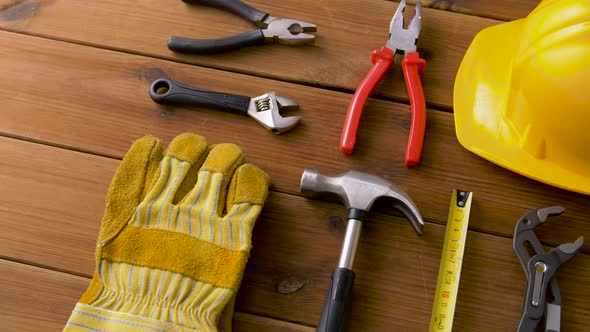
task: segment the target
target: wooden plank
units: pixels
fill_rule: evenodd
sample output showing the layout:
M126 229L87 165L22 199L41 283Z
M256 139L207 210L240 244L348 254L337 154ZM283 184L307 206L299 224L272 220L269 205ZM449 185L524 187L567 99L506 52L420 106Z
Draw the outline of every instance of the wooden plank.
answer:
M496 0L492 1L486 0L422 0L423 7L428 7L438 9L491 18L503 20L513 20L525 17L540 3L540 0ZM408 0L408 3L416 4L417 0Z
M16 260L24 261L90 276L93 268L93 247L101 216L99 211L104 201L86 191L104 191L108 183L96 183L114 173L116 160L4 138L0 142L2 161L0 165L0 183L8 185L0 193L0 218L6 231L0 234L0 255ZM272 192L254 231L253 247L236 306L239 311L313 326L318 320L331 270L337 262L344 231L345 209L338 204ZM355 268L357 275L350 326L351 330L373 331L398 330L427 331L445 228L428 222L422 237L416 235L405 218L374 212L362 233ZM512 250L511 239L469 231L455 326L455 331L496 331L514 330L518 320L525 282L523 273ZM559 271L564 303L563 330L579 330L584 328L590 311L590 298L578 295L587 293L590 274L590 256L579 254ZM37 191L36 198L18 197L17 190L24 193ZM68 186L79 186L77 198L68 194ZM297 285L292 293L283 292L284 285ZM17 199L22 199L21 207L15 210L12 206ZM26 168L25 162L35 164L36 168ZM480 209L480 204L473 204L473 213ZM37 201L51 202L44 208ZM92 218L86 210L97 212ZM38 173L50 173L45 178Z
M274 332L278 331L291 332L311 332L315 331L315 328L305 326L287 322L254 315L239 312L235 312L234 317L233 330L237 332L249 332L253 331L262 332Z
M3 300L0 304L0 317L3 331L57 331L62 330L72 310L89 283L89 279L82 277L3 260L0 260L0 295ZM266 332L282 331L289 332L312 332L313 328L263 317L237 312L234 316L234 331L239 332L253 331Z
M384 45L388 36L389 23L396 7L393 3L385 1L332 0L327 2L311 0L291 1L253 0L248 3L275 16L292 18L317 23L318 29L316 45L303 47L263 46L211 56L180 55L167 50L166 39L171 35L199 38L209 38L227 36L252 29L252 25L236 16L214 8L187 5L179 1L155 0L136 2L112 0L88 2L69 0L30 0L26 1L11 1L0 14L0 28L4 29L138 53L217 68L317 86L354 90L371 68L370 53ZM502 22L494 20L425 8L422 31L418 43L419 50L428 63L422 79L427 103L450 108L452 104L452 88L456 73L463 55L475 34L484 28ZM400 67L396 65L377 88L376 95L407 100L407 94Z
M58 331L62 330L77 300L85 290L88 284L88 279L67 274L39 268L35 268L17 263L0 260L0 300L0 318L3 331Z
M590 203L590 197L572 193L539 183L496 166L468 152L459 145L455 137L452 114L430 111L421 167L408 169L403 166L410 116L408 106L389 102L370 100L362 119L355 154L347 157L338 151L339 137L350 95L248 76L214 70L2 32L0 42L11 47L0 49L0 63L4 79L0 81L0 96L4 107L0 115L0 133L35 139L101 154L121 158L133 140L150 133L169 141L179 133L190 131L204 135L210 143L233 142L244 148L250 161L265 169L272 177L274 190L294 194L298 193L300 175L305 166L319 167L325 172L335 174L351 169L360 170L380 175L399 185L409 193L428 220L442 224L446 223L449 196L453 188L475 191L475 207L471 223L471 228L511 237L516 220L529 209L551 205L562 205L568 209L563 217L555 218L538 230L547 243L554 245L570 241L580 235L589 236L587 207ZM250 118L213 111L164 108L153 103L146 92L153 79L166 75L203 88L254 96L273 90L297 100L302 106L303 123L291 133L279 136L271 135ZM28 155L22 155L21 162L28 163ZM56 161L46 158L49 167Z

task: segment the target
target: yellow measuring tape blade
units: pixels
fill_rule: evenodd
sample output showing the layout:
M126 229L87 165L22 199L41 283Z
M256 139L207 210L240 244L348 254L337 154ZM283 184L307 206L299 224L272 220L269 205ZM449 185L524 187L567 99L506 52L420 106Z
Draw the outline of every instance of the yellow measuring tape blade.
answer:
M430 328L430 332L452 331L452 327L459 285L460 275L467 232L470 209L473 193L454 189L452 195L442 256L438 275L438 279L433 306Z

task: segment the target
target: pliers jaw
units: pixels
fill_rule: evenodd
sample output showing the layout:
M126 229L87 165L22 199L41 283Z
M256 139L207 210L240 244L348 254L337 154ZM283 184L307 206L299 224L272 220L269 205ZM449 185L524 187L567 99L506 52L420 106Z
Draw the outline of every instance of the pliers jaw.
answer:
M421 15L422 6L420 1L417 2L415 11L416 11L415 15L410 22L407 29L404 29L404 18L403 14L406 4L406 0L402 0L398 6L390 24L390 34L386 46L398 53L406 55L411 52L416 52L416 43L420 33L422 14Z
M563 244L554 249L550 252L555 258L557 262L561 265L565 263L575 256L581 248L584 242L584 237L580 236L575 242Z
M276 18L269 15L262 23L262 32L266 42L277 42L281 44L293 45L308 44L315 42L315 36L305 32L316 32L316 25L308 22L285 18Z
M514 243L521 242L517 240L522 233L532 231L536 227L541 224L550 216L557 216L562 214L565 210L565 208L558 206L552 206L550 207L541 208L529 211L517 222L515 230L515 239Z
M534 254L543 253L544 249L543 246L534 233L533 229L544 222L548 216L556 216L561 214L566 210L560 206L553 206L528 211L517 223L515 229L513 241L513 248L526 274L528 262ZM527 249L532 249L533 253L532 256Z

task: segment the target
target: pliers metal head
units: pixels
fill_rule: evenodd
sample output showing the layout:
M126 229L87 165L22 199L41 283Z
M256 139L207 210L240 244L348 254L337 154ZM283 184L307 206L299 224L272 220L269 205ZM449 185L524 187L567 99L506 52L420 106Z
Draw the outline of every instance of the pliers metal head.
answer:
M262 31L266 42L277 42L281 44L295 45L314 43L316 36L305 32L316 32L316 25L308 22L285 18L278 18L269 16L263 20Z
M407 29L404 28L404 18L403 14L406 6L406 0L402 0L398 6L396 11L390 23L389 37L386 46L396 52L404 55L410 52L416 52L416 44L421 30L422 10L422 6L420 1L417 2L415 9L415 15L410 22Z
M584 238L580 237L573 243L563 244L545 253L543 246L532 230L544 222L548 216L558 216L566 210L561 206L553 206L530 211L517 222L513 240L513 248L526 275L527 283L522 315L517 332L533 332L541 320L545 315L547 331L560 331L561 301L560 293L555 274L561 265L565 264L579 251L583 244ZM553 297L553 301L549 302L547 298L547 291L548 287Z

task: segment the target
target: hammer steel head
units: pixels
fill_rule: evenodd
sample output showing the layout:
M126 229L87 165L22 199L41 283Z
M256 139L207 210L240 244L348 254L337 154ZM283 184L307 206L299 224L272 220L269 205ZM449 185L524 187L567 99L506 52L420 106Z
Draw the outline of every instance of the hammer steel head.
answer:
M348 209L357 209L365 211L369 211L376 200L382 197L388 197L394 200L394 206L404 213L411 223L417 233L422 235L424 223L423 219L415 204L405 192L395 185L380 177L362 172L354 171L349 171L338 176L331 177L320 174L319 170L311 168L306 168L303 173L300 186L301 191L305 193L328 193L337 196L346 207Z

